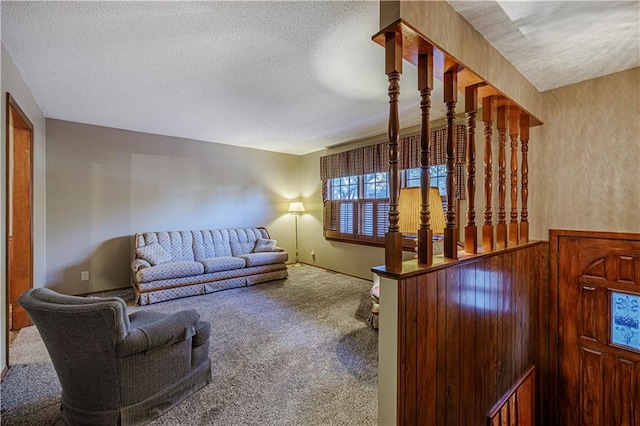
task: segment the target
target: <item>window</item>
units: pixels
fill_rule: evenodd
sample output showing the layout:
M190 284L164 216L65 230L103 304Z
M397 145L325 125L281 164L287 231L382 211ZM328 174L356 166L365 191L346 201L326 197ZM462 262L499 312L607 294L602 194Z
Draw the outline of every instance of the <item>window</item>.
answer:
M339 200L358 199L358 176L349 176L347 177L337 178L331 179L331 200Z
M370 199L373 198L389 198L388 179L388 172L382 173L376 173L368 174L364 175L364 198Z
M384 246L384 238L389 226L388 214L390 209L389 200L388 145L386 141L375 144L356 148L320 157L320 176L323 186L323 228L325 238L365 244ZM419 187L421 169L420 132L401 137L398 142L399 146L398 166L400 170L401 186ZM447 128L432 128L430 134L430 181L432 186L438 186L441 196L446 196L446 168ZM460 200L466 195L464 173L466 161L466 124L458 123L455 128L456 155L454 169L456 178L455 197Z
M325 202L324 227L326 237L371 242L383 242L388 223L389 200L388 173L384 172L339 178L335 178L328 181L329 186L328 190L329 200Z
M324 237L357 242L382 244L389 225L388 214L390 209L389 202L389 185L387 172L382 172L339 178L334 178L327 181L328 187L328 199L325 203L324 220ZM439 186L441 194L446 193L446 166L442 165L430 166L431 186ZM420 186L420 167L401 171L403 186L414 187Z
M437 186L441 195L446 195L446 165L435 165L429 167L430 179L430 186ZM420 187L420 176L421 168L413 168L405 171L405 187Z

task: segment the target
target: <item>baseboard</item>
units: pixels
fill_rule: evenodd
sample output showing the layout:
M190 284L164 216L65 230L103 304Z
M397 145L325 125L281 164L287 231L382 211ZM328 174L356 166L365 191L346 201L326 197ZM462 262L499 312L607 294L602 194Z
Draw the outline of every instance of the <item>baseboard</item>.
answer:
M328 268L308 263L304 262L297 262L300 264L314 267L328 271L333 273L337 273L340 274L354 278L359 279L366 281L373 282L373 280L372 279L368 279L358 276L346 273ZM286 266L292 266L295 264L289 264Z
M109 289L103 290L99 290L86 293L76 294L79 296L89 296L95 294L112 292L119 291L127 290L132 288L131 284L128 286L122 287Z

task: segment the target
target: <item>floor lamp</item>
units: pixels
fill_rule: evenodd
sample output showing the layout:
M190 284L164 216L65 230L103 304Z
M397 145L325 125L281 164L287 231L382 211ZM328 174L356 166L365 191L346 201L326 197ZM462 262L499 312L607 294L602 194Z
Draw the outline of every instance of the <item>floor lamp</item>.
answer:
M291 202L288 210L291 214L295 216L295 247L296 251L295 260L295 265L299 265L299 261L298 238L298 216L299 212L304 212L305 210L302 202Z

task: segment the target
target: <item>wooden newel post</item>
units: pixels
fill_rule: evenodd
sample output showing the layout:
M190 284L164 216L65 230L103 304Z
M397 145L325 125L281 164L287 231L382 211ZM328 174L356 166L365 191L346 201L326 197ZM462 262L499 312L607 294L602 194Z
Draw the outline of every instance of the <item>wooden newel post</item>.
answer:
M528 203L528 153L529 131L529 114L522 114L520 117L520 136L521 142L522 162L521 171L522 177L521 186L522 184L521 199L522 203L521 208L520 237L520 242L529 242Z
M400 89L399 82L402 71L402 34L398 32L387 32L385 36L385 71L388 77L389 85L388 89L389 101L388 145L389 151L389 195L390 199L389 228L385 236L385 268L390 271L402 271L402 235L399 231L399 223L398 201L400 189L400 172L398 166L398 142L400 126L399 121L399 99Z
M446 116L447 145L446 150L446 180L447 200L446 223L444 231L444 257L452 259L458 259L457 248L456 207L455 184L456 180L455 175L456 144L455 131L455 108L457 101L457 70L453 69L444 73L443 82L444 101L447 109Z
M467 149L466 153L467 171L467 209L464 246L466 253L477 253L477 240L478 236L475 220L476 213L475 208L476 164L475 166L476 156L475 139L476 117L478 98L478 85L465 87L465 110L467 118Z
M483 189L484 201L482 236L482 246L484 251L493 251L495 247L494 244L494 230L492 222L492 190L493 186L492 179L493 172L492 143L493 108L494 106L493 97L484 97L483 103L484 140L485 142L483 165L484 163L484 185Z
M497 110L497 125L499 141L498 164L498 196L499 200L498 207L498 221L496 227L496 249L503 249L507 247L507 237L506 212L505 208L506 188L506 138L507 116L507 106L500 106Z
M509 245L517 245L519 242L518 210L518 153L517 149L518 145L519 121L520 110L512 106L509 111L509 129L511 153L511 202L510 221L508 229L509 233Z
M430 53L424 53L419 55L418 60L418 87L421 97L421 102L420 104L422 113L420 146L421 152L421 173L420 177L421 197L420 226L418 233L418 263L423 265L430 266L433 262L433 232L430 225L430 209L429 202L430 180L429 166L430 160L429 152L430 148L430 108L431 104L430 97L433 86L433 55Z

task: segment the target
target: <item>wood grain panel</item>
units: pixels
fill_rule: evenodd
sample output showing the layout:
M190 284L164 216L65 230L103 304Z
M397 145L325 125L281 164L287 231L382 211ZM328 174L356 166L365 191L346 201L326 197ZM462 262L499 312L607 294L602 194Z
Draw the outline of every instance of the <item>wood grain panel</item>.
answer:
M426 308L418 310L417 325L417 335L421 337L418 341L418 353L417 412L417 418L425 424L436 424L436 400L435 396L436 376L436 359L438 343L437 338L437 274L419 277L418 294L418 305Z
M579 408L580 416L580 424L587 425L601 425L605 417L604 412L605 404L600 403L604 400L604 393L603 378L605 370L604 353L582 347L580 351L579 356L580 374L581 378L580 389L580 404Z
M464 358L464 354L471 353L476 353L475 344L475 324L476 320L475 316L476 290L478 286L477 281L476 264L471 264L460 267L460 301L459 326L460 356ZM475 389L475 365L478 359L474 358L468 364L461 366L459 379L460 389ZM472 400L468 401L473 409L464 410L460 409L460 425L472 425L475 406L475 399L478 396L474 393L468 393Z
M461 367L466 364L461 364L460 344L461 336L460 311L460 268L448 268L446 271L446 332L444 336L447 355L445 369L445 386L446 390L445 405L445 425L460 425L460 387L459 389Z
M597 340L597 319L599 315L598 312L598 297L596 297L600 289L596 287L585 284L582 284L579 290L580 294L579 299L579 314L582 318L580 323L581 329L579 332L579 336Z
M638 362L618 357L612 357L614 361L614 394L612 407L613 409L613 418L616 425L638 425L640 422L638 418L640 409L640 404L638 390L640 379L638 372ZM627 397L619 397L624 394Z
M539 299L541 243L529 243L508 250L493 252L462 262L453 262L437 268L427 268L398 280L401 297L398 308L401 333L398 343L398 367L400 377L398 391L398 424L473 425L485 424L488 412L530 366L535 365L538 359ZM520 408L517 396L513 398L510 412L517 413ZM518 421L517 414L509 414L512 423ZM535 392L536 386L532 385L530 392Z

